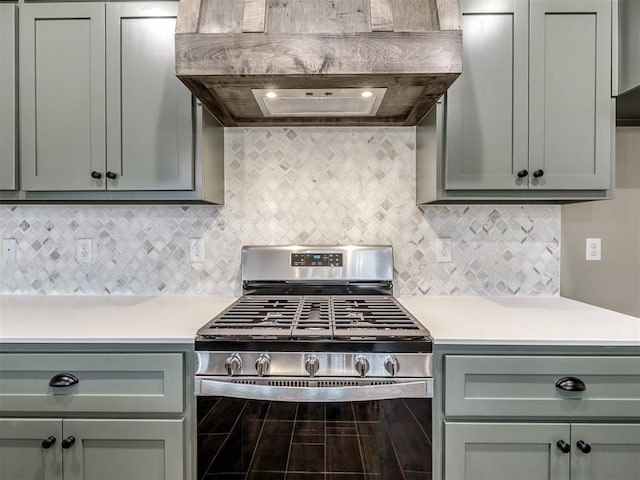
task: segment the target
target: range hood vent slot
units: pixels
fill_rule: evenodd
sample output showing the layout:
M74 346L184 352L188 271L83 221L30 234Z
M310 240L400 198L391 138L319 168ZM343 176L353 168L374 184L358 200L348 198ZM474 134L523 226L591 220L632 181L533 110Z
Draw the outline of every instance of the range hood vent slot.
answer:
M386 92L386 88L377 88L373 89L252 89L253 94L261 110L265 117L317 117L372 116L376 114Z

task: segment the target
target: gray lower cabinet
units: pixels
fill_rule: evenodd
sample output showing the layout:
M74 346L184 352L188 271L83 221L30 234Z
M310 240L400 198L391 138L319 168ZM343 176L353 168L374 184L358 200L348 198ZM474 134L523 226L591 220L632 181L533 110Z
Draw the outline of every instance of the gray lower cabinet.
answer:
M597 424L571 424L571 431L572 441L571 474L571 480L631 480L640 478L640 424ZM584 451L577 447L577 442L583 442L586 447Z
M0 72L0 190L16 190L17 151L16 132L17 119L16 114L16 59L17 7L13 4L0 4L0 63L1 67Z
M459 423L445 422L445 470L447 480L569 480L570 466L570 456L562 452L555 444L559 441L570 443L570 424L534 423L529 424L519 423Z
M417 126L417 204L459 201L565 201L610 198L612 189L612 170L615 156L612 133L615 121L615 102L612 98L612 0L460 0L464 36L463 40L464 70L439 104Z
M497 423L445 422L445 471L447 480L632 480L640 478L640 424L520 423Z
M108 479L131 480L183 480L183 420L129 420L107 419L94 420L80 419L64 419L63 424L63 439L74 437L75 441L69 448L63 450L63 480L103 480Z
M62 421L58 419L46 419L0 418L0 477L4 480L62 480L62 450L59 444L62 438Z
M183 480L183 420L106 419L0 419L0 477L4 480L96 480L116 479L123 480Z
M584 348L532 346L444 346L435 350L434 444L434 480L635 480L640 478L640 352L637 347Z

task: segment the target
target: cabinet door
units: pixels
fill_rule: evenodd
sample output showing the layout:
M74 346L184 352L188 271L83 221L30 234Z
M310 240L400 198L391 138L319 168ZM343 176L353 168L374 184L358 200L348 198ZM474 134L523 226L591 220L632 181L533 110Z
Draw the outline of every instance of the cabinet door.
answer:
M640 424L572 424L571 428L572 448L572 462L571 466L572 480L627 480L640 478ZM577 447L577 441L582 441L592 449L586 454Z
M24 190L44 191L67 190L104 190L105 144L105 114L104 3L58 3L54 4L25 4L20 7L20 92L21 130L21 185ZM102 179L92 179L92 170L101 173Z
M107 100L108 170L118 175L115 180L108 180L108 188L120 190L193 190L193 104L191 94L175 75L174 39L178 2L146 3L116 3L107 3Z
M184 478L184 467L183 420L177 420L65 419L63 425L63 435L66 440L71 436L75 439L73 445L63 451L64 480L180 480Z
M537 189L610 189L612 111L611 84L611 0L537 0L531 2L530 73L530 170L544 172L540 178L530 177L530 187Z
M16 190L16 69L16 19L17 7L12 4L0 4L0 63L1 67L0 72L0 190Z
M460 0L463 34L463 55L464 71L447 92L446 147L446 189L512 189L527 188L527 179L518 177L518 172L528 169L528 0Z
M570 470L570 454L561 452L556 443L560 440L570 443L570 424L478 423L457 423L445 422L445 458L444 475L447 480L569 480Z
M62 480L62 455L60 445L62 434L62 419L9 419L0 419L0 478L8 480ZM42 441L54 436L55 442L48 448L43 448Z

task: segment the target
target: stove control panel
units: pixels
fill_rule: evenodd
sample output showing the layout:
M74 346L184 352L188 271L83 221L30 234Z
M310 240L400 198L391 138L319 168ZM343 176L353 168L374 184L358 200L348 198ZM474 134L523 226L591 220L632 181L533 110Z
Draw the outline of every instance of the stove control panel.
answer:
M231 352L209 351L197 351L197 360L196 375L204 375L240 377L323 377L410 378L432 377L432 353L395 353L369 352L365 353L345 352L299 352L247 351Z
M343 253L291 253L291 267L343 267Z

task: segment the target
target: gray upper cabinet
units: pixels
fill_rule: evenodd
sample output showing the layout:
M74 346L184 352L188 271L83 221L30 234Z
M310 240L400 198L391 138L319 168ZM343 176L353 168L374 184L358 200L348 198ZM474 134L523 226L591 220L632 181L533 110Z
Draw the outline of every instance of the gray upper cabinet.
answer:
M116 3L106 5L107 119L107 170L117 175L115 181L108 180L108 189L121 190L192 190L194 186L193 173L193 113L191 93L175 76L174 32L178 8L177 2L150 2Z
M224 203L224 128L195 103L190 92L175 75L174 37L178 8L178 1L149 2L26 3L20 6L19 53L21 184L4 186L5 179L17 177L4 172L12 166L5 159L3 140L0 188L20 188L15 191L0 191L0 200L15 202L102 202L111 200L133 202L209 203L220 204ZM0 135L10 135L8 112L3 108L0 114ZM6 89L4 81L12 75L4 69L0 73L0 97L4 106ZM4 57L9 50L4 41L0 43L0 56Z
M21 187L25 190L91 190L104 189L104 181L92 178L92 171L103 172L105 161L105 5L98 3L57 3L53 4L25 4L20 9L20 104L21 126Z
M464 70L443 99L417 126L417 203L493 201L525 202L530 201L568 201L610 198L612 190L612 170L615 156L612 133L615 121L615 102L612 96L612 0L461 0Z
M518 177L516 173L528 169L528 0L508 0L494 1L460 0L463 30L463 73L450 88L447 93L446 164L446 189L485 189L526 188L527 183Z
M607 189L611 183L611 120L613 115L611 93L611 2L607 0L583 0L579 1L537 0L531 2L530 89L530 155L529 162L532 175L543 174L531 180L531 189Z
M16 35L17 7L12 4L0 4L0 64L2 68L0 72L0 190L16 190L16 163L17 159L16 152Z

